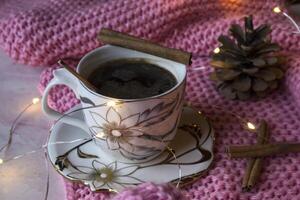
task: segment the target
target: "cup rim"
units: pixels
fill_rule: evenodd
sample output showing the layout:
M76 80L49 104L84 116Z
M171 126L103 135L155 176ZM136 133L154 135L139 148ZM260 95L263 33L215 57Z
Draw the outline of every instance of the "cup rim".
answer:
M184 70L183 79L170 89L166 91L163 93L153 96L148 97L131 99L121 98L116 98L103 95L92 90L79 80L80 84L87 90L91 93L99 97L104 98L110 100L126 102L130 102L143 101L147 100L156 99L169 94L173 92L184 84L185 84L186 80L187 73L186 66L184 66ZM128 50L132 50L121 47L113 45L104 45L93 50L84 55L80 60L76 68L77 73L79 73L79 69L82 64L83 61L87 59L90 55L95 53L100 50L102 50L108 48L115 47L122 48ZM171 61L176 63L175 61L163 58L151 54L147 54L153 56L159 59L162 59L167 61ZM146 54L148 53L141 52L141 53Z

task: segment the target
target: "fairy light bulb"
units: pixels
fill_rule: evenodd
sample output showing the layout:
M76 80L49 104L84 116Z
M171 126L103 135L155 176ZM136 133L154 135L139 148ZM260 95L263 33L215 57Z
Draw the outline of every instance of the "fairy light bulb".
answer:
M250 122L247 122L247 125L248 129L253 130L257 129L256 128L254 124Z
M220 48L218 47L216 48L215 48L213 52L216 54L220 53Z
M122 135L122 133L118 130L113 130L112 129L111 134L116 137L121 137Z
M293 18L294 17L292 17L285 12L281 10L279 6L273 8L273 12L277 14L282 13L283 16L287 18L296 29L298 31L294 31L293 33L300 34L300 28L297 23Z
M108 177L109 176L105 173L101 173L100 176L103 180L104 179Z
M36 97L32 99L32 103L34 104L38 104L40 101L41 100L37 97Z
M118 193L118 191L114 189L108 189L108 191L114 193Z
M3 164L4 163L3 159L0 158L0 164Z
M108 106L112 107L116 106L116 102L114 101L109 101L105 104Z
M282 12L281 11L280 7L278 6L273 8L273 12L278 13Z
M96 134L96 137L99 138L104 138L105 136L104 132L100 132Z

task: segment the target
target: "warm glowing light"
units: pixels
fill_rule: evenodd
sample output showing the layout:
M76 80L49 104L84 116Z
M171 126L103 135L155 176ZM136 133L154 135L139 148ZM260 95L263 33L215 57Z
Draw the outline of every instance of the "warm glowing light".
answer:
M113 130L112 129L111 134L116 137L121 137L122 135L122 133L118 130Z
M111 106L112 107L116 106L116 102L114 101L109 101L105 104L107 104L107 106Z
M282 12L281 11L280 7L276 6L278 7L273 8L273 12L278 13Z
M118 191L114 189L109 189L109 193L110 192L118 193Z
M109 176L105 173L101 173L100 176L103 180L104 179L108 177Z
M4 163L3 159L0 159L0 164L3 164Z
M250 122L247 122L247 127L252 130L256 129L255 125Z
M99 138L104 138L105 136L104 132L100 132L96 134L96 137Z
M213 52L216 54L218 54L220 52L220 48L218 47L216 48L215 48Z
M33 104L38 104L40 101L40 99L36 97L37 98L33 98L32 101Z

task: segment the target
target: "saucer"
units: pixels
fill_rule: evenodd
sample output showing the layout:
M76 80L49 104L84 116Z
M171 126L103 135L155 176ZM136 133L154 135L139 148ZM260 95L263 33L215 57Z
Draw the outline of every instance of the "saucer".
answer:
M146 161L121 160L107 155L99 148L85 131L59 121L52 127L48 142L48 152L49 158L52 164L63 177L73 181L79 181L89 186L92 191L106 190L113 191L119 191L127 187L134 186L141 183L147 182L162 183L171 182L180 186L187 184L195 180L206 172L209 168L213 160L214 131L208 119L200 112L190 107L184 107L176 135L174 139L166 150L156 157ZM83 113L79 110L69 115L83 120ZM78 109L77 105L73 110Z

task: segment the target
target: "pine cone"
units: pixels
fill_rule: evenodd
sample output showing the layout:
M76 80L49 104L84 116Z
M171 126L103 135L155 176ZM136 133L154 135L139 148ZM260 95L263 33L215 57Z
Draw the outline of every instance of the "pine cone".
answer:
M245 17L245 27L243 31L241 26L236 24L231 25L231 27L229 31L233 39L227 36L221 35L218 39L221 44L220 51L219 53L215 53L212 57L211 65L215 68L211 75L211 79L216 82L218 90L221 94L230 99L236 99L245 100L251 97L262 97L267 95L271 91L277 88L279 84L279 80L283 78L283 71L278 67L283 63L283 58L273 53L280 50L280 47L276 44L271 42L267 37L271 31L270 26L268 25L262 25L254 29L251 15L250 17Z

